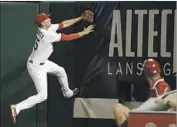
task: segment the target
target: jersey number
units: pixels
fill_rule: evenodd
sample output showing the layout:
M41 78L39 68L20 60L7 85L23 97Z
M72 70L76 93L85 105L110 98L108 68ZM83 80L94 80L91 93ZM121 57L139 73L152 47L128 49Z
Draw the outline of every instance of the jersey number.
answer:
M37 50L39 41L40 41L38 37L37 37L35 41L34 50Z

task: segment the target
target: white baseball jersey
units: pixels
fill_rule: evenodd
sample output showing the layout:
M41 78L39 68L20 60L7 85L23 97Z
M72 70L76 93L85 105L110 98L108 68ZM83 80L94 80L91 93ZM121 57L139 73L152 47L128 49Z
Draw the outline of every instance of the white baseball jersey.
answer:
M32 53L31 54L29 57L29 60L33 60L31 61L38 63L45 62L49 58L53 51L53 47L52 43L55 42L57 42L61 40L61 34L56 33L57 29L58 31L59 25L60 24L53 24L48 28L50 29L46 30L42 28L38 28L38 32L37 33L35 42Z

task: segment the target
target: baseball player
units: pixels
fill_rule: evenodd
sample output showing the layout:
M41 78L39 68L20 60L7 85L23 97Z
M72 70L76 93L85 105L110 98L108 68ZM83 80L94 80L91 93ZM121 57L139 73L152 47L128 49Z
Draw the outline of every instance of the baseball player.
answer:
M156 60L152 59L147 59L146 61L145 59L144 66L144 74L146 78L149 83L150 88L149 93L149 97L154 97L164 94L166 92L172 91L171 90L171 89L168 83L166 82L165 82L164 78L162 78L160 73L160 71L161 73L159 64Z
M156 98L157 99L163 96L170 94L171 89L168 83L164 81L160 74L160 68L159 64L156 60L152 59L148 59L144 61L144 62L143 68L144 74L146 78L149 83L149 88L150 86L149 93L149 99L140 106L138 108L132 109L132 110L120 103L113 105L113 114L118 125L122 127L127 127L127 120L129 116L129 112L132 111L151 111L160 110L165 107L163 106L156 105L154 102Z
M48 59L52 53L53 51L53 45L54 43L58 43L61 41L68 41L80 38L94 31L94 25L90 25L82 31L77 33L67 34L69 35L62 33L57 33L57 30L62 30L60 29L66 28L82 20L82 16L73 19L67 20L57 24L51 24L50 14L46 15L48 14L41 13L36 16L36 22L39 27L37 33L35 43L32 52L27 61L27 67L29 74L31 77L34 83L37 90L37 94L28 98L25 100L17 104L14 104L10 105L11 112L12 114L13 122L16 123L16 118L20 111L33 107L33 106L46 100L48 95L47 94L47 73L57 76L59 82L61 86L62 93L65 98L70 98L77 94L79 91L78 87L73 90L69 88L67 75L64 68L60 66L49 60Z

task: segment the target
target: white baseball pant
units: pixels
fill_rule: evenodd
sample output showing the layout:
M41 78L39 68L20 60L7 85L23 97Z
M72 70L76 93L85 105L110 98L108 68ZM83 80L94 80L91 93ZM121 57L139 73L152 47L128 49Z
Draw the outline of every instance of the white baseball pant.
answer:
M30 63L28 60L27 65L27 67L29 74L31 77L34 83L38 93L15 105L17 115L21 110L27 109L32 107L38 103L40 103L46 100L48 95L47 92L47 73L52 74L56 76L57 76L58 80L61 85L61 87L64 97L69 98L73 96L73 91L69 88L67 75L63 67L61 67L53 62L48 60L43 64L45 65L40 65L36 63Z

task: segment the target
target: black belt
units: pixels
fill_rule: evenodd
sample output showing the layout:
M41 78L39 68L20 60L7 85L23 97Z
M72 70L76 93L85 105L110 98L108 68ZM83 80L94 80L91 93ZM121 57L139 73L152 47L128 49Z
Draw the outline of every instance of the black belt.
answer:
M38 64L40 65L44 65L44 62L40 63ZM33 61L31 60L28 61L33 64Z

